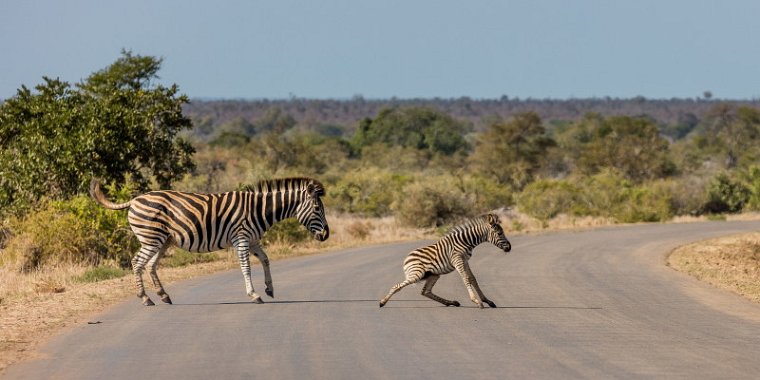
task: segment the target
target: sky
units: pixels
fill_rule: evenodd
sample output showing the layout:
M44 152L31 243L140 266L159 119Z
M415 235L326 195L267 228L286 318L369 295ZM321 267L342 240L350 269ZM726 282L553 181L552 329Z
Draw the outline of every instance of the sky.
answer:
M122 49L163 59L159 83L178 85L181 92L195 99L260 99L315 98L348 99L359 95L367 99L402 98L455 98L464 96L476 99L508 97L558 99L595 97L698 98L709 90L716 99L760 99L760 1L752 0L520 0L487 1L441 0L196 1L190 0L1 0L0 5L0 99L12 98L20 86L34 87L45 76L76 83L117 60Z

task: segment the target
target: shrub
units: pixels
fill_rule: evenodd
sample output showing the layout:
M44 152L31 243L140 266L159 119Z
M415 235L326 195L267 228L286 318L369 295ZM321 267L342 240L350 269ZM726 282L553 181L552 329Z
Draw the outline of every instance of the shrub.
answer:
M472 216L478 213L471 199L466 195L451 185L451 177L428 178L422 181L412 183L404 187L403 191L399 192L392 206L399 221L403 224L415 227L437 227L454 222L459 219Z
M296 218L290 218L279 222L270 227L264 235L262 240L264 244L279 243L285 243L287 244L301 242L308 239L311 233L304 227L300 223Z
M708 200L704 207L704 211L710 213L722 213L726 212L731 213L740 212L750 198L750 191L741 183L730 177L727 173L723 172L715 176L708 185Z
M569 182L553 180L537 180L526 186L517 198L517 203L521 211L544 222L562 213L571 213L577 200L579 190Z
M192 253L182 249L173 249L168 252L167 256L161 259L160 265L166 267L181 267L193 264L212 262L218 260L219 256L215 252L205 253Z
M617 221L626 223L645 222L654 222L663 221L671 218L672 214L670 206L671 198L670 194L661 187L652 187L638 186L627 191L626 200L617 207L613 209L612 215Z
M129 267L132 253L140 247L128 226L126 212L109 210L101 207L84 194L67 201L56 201L44 203L37 212L31 213L22 219L14 219L10 222L14 235L9 241L2 260L5 264L12 263L25 272L47 265L55 265L63 263L77 263L97 265L104 260L114 261L122 267Z
M74 279L76 282L85 283L89 283L107 280L110 279L122 277L126 275L131 273L131 271L120 268L109 266L96 266L87 269L82 275L78 276Z
M748 191L748 197L746 205L747 210L760 211L760 166L752 165L743 174L743 181Z
M404 185L410 181L409 177L395 175L388 171L375 168L360 170L347 173L334 185L329 187L324 201L327 208L334 211L373 217L386 216L392 213L391 207L396 193L400 192Z

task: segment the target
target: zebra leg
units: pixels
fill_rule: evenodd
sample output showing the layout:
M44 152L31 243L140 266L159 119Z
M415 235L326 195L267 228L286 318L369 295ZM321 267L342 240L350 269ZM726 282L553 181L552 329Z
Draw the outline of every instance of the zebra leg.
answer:
M159 251L159 252L150 259L147 264L148 268L150 268L150 273L153 284L158 290L157 293L161 298L162 302L169 304L173 304L169 296L163 287L157 274L157 269L159 260L163 257L169 245L168 241Z
M443 304L446 306L454 306L459 307L461 304L457 301L453 301L445 299L431 292L433 287L440 277L440 275L433 274L428 277L426 281L422 290L421 294L426 297Z
M388 294L379 302L379 307L383 307L395 293L399 291L403 288L414 283L418 282L423 276L416 274L412 276L408 276L406 280L393 286L390 290Z
M485 297L474 275L475 274L470 273L473 286L475 289L481 300L487 304L492 308L496 308L496 304L492 301Z
M259 295L255 293L252 281L250 264L249 259L249 242L248 238L239 238L233 242L237 253L246 288L246 293L252 300L255 303L261 304L263 301Z
M273 292L273 285L271 277L270 269L269 260L266 254L260 244L260 241L253 241L251 246L253 253L261 263L263 269L265 280L266 289L265 290L266 294L274 299Z
M470 269L466 258L463 258L461 254L454 254L452 257L452 263L459 273L463 280L464 284L468 291L470 299L480 308L484 307L482 302L474 288L473 283L474 277Z
M143 306L153 306L154 304L152 300L146 294L142 277L143 271L147 262L157 255L160 250L160 248L156 246L152 246L142 243L138 253L132 260L132 265L138 292L137 296L142 299Z

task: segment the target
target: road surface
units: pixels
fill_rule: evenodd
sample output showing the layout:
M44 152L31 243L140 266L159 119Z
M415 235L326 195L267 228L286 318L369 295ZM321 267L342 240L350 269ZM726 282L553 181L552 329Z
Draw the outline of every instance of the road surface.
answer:
M470 378L485 379L652 379L757 379L760 375L760 307L724 291L712 288L664 266L665 253L679 245L711 237L760 229L760 222L712 222L687 224L643 225L512 237L513 251L506 255L486 244L476 249L471 264L485 294L498 305L498 309L475 309L456 272L442 277L435 289L440 296L461 301L462 307L445 307L420 296L421 286L403 288L382 310L377 303L393 284L403 279L402 262L406 254L422 242L358 248L271 263L276 298L263 305L249 303L244 293L241 273L233 271L176 284L167 288L176 304L145 307L132 297L87 323L65 331L40 349L40 358L11 366L3 376L8 379L396 379ZM260 268L255 266L255 286L263 295L263 280Z

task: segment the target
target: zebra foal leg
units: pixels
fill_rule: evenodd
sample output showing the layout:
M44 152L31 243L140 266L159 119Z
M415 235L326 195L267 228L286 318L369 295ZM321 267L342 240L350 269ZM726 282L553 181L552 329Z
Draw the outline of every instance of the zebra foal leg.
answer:
M440 275L433 274L428 277L423 287L421 294L426 297L438 302L446 306L452 306L459 307L460 303L457 301L453 301L445 299L431 292L433 287L440 277Z
M233 242L237 253L246 288L246 293L252 300L255 303L261 304L263 301L259 295L255 293L252 281L249 257L249 240L242 238Z
M474 275L474 274L471 273L471 278L473 286L475 289L481 300L486 303L492 308L496 308L496 304L492 301L490 299L486 298L481 289Z
M470 298L478 307L482 309L484 307L482 301L477 293L474 288L473 283L474 276L473 276L468 264L467 259L462 258L461 255L456 255L452 257L452 263L456 269L459 273L469 294Z
M409 277L404 281L395 285L391 288L389 292L379 303L379 307L383 307L395 293L399 291L403 288L417 282L423 277L419 275L414 275L413 277Z

